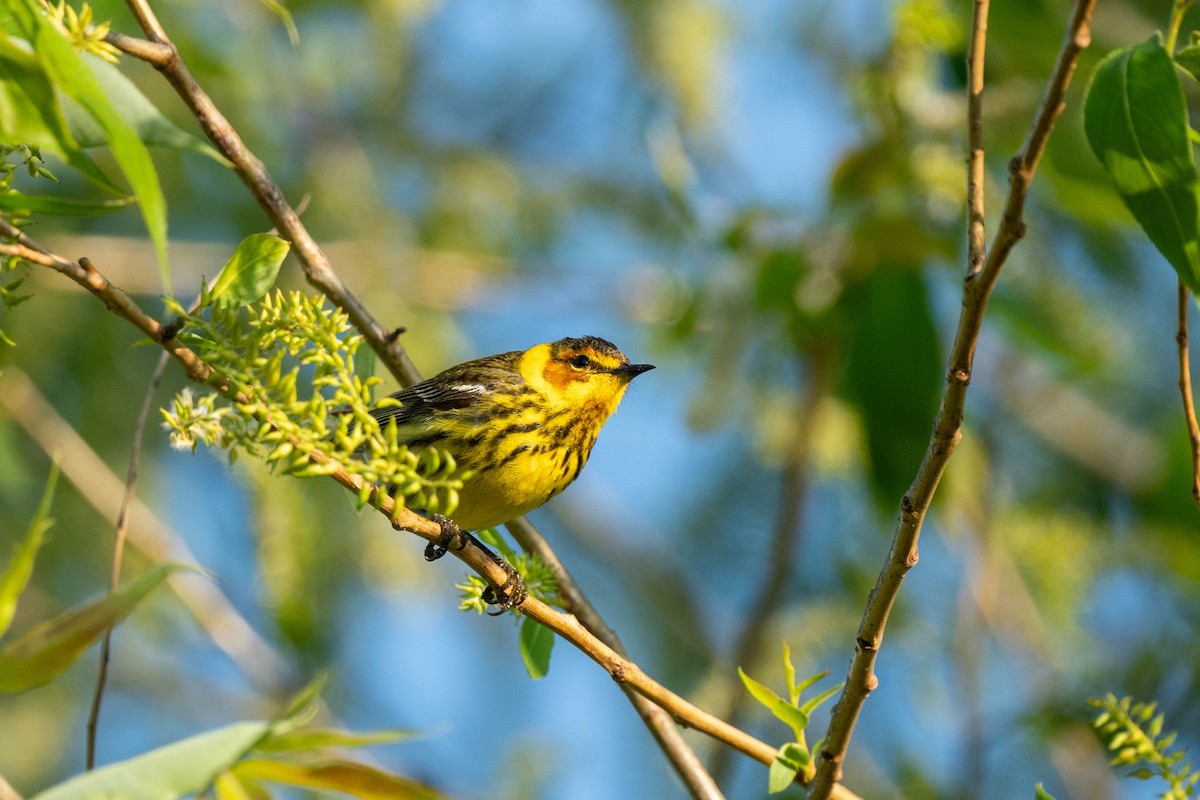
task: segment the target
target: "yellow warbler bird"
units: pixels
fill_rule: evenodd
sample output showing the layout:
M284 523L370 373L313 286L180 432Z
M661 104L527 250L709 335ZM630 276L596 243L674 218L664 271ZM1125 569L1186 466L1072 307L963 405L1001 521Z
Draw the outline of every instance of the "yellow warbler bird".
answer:
M432 446L449 452L461 468L476 473L462 487L452 522L439 514L432 517L442 525L442 536L426 548L426 559L435 560L449 548L459 549L468 543L460 529L477 530L502 524L538 507L569 486L586 463L601 427L616 409L633 377L654 368L648 364L633 364L614 344L597 337L588 336L535 345L527 350L504 353L459 364L390 396L400 404L371 411L382 427L395 423L399 441L415 451ZM519 583L512 572L502 592Z

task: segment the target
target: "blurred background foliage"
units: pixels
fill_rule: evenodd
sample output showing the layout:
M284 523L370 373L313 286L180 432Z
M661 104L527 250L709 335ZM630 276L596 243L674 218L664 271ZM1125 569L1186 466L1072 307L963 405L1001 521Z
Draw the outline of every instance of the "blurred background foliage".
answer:
M300 44L261 3L179 1L155 7L200 81L279 181L339 270L385 324L407 327L403 342L426 375L464 359L569 335L600 334L658 368L631 391L576 487L532 516L643 668L669 686L774 743L787 732L746 703L734 667L781 687L780 641L787 640L802 675L828 667L840 681L866 596L885 555L896 511L928 440L964 273L964 61L969 2L810 2L690 0L308 0L291 3ZM1200 738L1200 547L1174 368L1175 276L1134 227L1082 139L1080 101L1089 71L1108 48L1136 42L1167 23L1168 0L1105 0L1026 210L1029 231L1005 269L987 316L968 400L965 443L952 461L923 537L922 560L901 595L846 769L846 784L864 797L1027 797L1039 779L1059 798L1149 797L1155 787L1112 779L1084 701L1109 691L1158 701L1186 745ZM264 716L321 667L333 666L329 711L350 727L421 727L426 738L373 751L378 761L459 797L669 797L683 794L643 727L604 672L561 645L546 680L524 677L512 623L455 612L456 564L424 565L419 542L352 508L332 482L279 480L252 463L228 469L219 453L175 453L152 425L142 465L139 528L187 546L233 605L206 628L164 592L118 629L98 751L101 764L237 718ZM0 318L17 347L0 349L0 553L25 529L56 449L65 465L52 530L13 630L104 591L111 557L113 513L139 404L157 355L133 330L57 275L32 271L33 299ZM1003 203L1007 162L1021 144L1061 38L1070 5L1060 0L1020 0L991 9L985 103L989 223ZM231 172L189 151L154 153L169 203L174 289L186 297L265 219ZM95 662L87 659L48 687L0 699L0 773L27 794L80 769ZM136 209L106 217L37 219L27 232L68 257L85 256L157 314L161 285ZM197 128L155 70L126 58L121 70L187 131ZM727 753L718 769L730 798L765 796L765 770ZM117 31L137 32L122 3L93 4ZM17 408L12 374L26 373L45 397ZM68 197L94 192L52 161ZM31 429L58 416L83 439L57 427L38 440ZM159 401L185 383L170 370ZM283 283L299 285L298 270L285 264Z

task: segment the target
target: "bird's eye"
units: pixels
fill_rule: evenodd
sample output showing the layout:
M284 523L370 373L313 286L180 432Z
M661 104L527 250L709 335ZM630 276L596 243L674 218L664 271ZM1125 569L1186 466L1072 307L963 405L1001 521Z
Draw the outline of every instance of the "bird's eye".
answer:
M569 364L576 369L583 369L588 367L591 363L591 359L586 355L582 354L578 354L569 359Z

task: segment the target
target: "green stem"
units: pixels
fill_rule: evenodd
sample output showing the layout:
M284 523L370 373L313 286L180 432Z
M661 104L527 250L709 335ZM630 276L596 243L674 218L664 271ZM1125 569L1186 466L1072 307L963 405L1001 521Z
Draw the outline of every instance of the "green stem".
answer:
M1183 18L1186 12L1196 0L1176 0L1172 12L1165 43L1165 47L1168 52L1173 55L1175 51L1179 33L1182 25Z

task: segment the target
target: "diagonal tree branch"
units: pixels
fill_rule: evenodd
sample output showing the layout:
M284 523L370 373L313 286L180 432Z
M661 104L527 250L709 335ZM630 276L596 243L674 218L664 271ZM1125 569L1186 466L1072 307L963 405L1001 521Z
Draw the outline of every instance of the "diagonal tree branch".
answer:
M1010 191L992 247L977 270L969 260L960 315L941 401L927 450L911 487L902 499L900 513L888 557L866 604L844 690L834 709L809 796L811 800L828 799L842 774L842 767L856 723L867 697L878 683L874 668L888 619L906 573L917 563L920 529L945 468L962 436L962 419L975 350L987 302L1010 251L1024 234L1023 210L1028 191L1051 132L1064 107L1064 97L1081 52L1090 44L1090 21L1096 0L1076 0L1051 78L1024 145L1010 164ZM986 24L987 0L976 0L969 64L968 87L982 90L984 32L980 28ZM982 239L982 194L973 182L969 188L970 258L976 255ZM981 147L981 138L970 132L980 126L981 96L971 98L968 104L968 130L972 148ZM972 182L981 177L975 171L976 155L971 151Z
M344 311L399 382L406 387L419 381L421 376L398 341L398 331L384 328L341 280L261 162L245 145L236 131L195 80L146 0L128 0L128 5L148 38L144 40L113 33L107 39L120 49L155 66L164 75L192 111L215 146L230 162L282 236L290 241L310 283ZM630 699L694 797L716 800L721 794L671 720L630 692ZM618 639L587 600L545 542L527 522L521 521L517 528L528 533L526 542L518 539L525 548L539 553L554 569L569 609L594 624L593 631L618 652L624 652Z
M521 606L521 612L561 636L606 670L622 688L631 690L665 710L676 722L705 734L767 765L774 761L776 749L697 707L652 679L634 663L588 630L575 615L562 613L531 596ZM58 271L85 286L113 311L147 334L185 368L193 379L211 386L240 403L249 403L252 398L232 391L228 385L214 378L214 371L196 353L163 332L164 327L144 313L123 291L113 285L89 262L86 269L46 250L1 219L0 236L20 236L21 242L0 245L0 255L17 256ZM432 542L440 538L442 531L438 524L406 508L398 508L387 493L374 486L371 503L397 527ZM462 549L449 551L494 586L502 585L508 578L492 552L473 541ZM308 454L313 463L333 467L329 477L357 495L364 486L363 477L348 472L322 453L313 451ZM855 795L839 785L830 790L838 800L857 800ZM679 735L672 725L673 735Z

